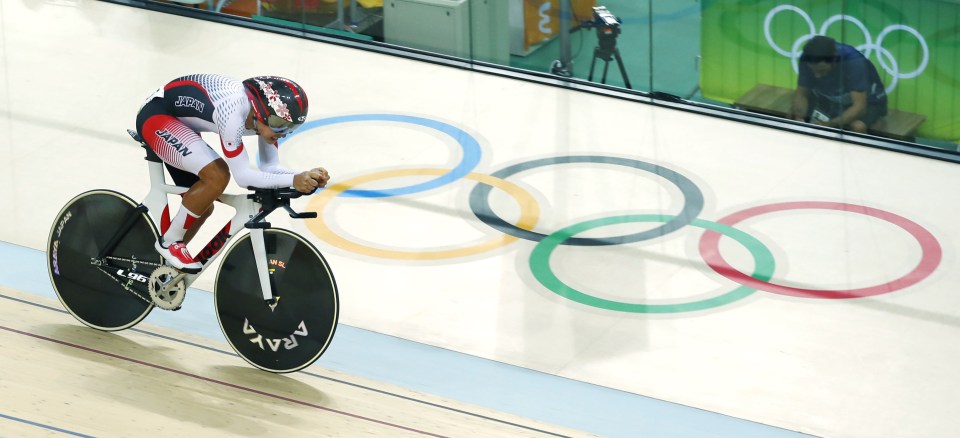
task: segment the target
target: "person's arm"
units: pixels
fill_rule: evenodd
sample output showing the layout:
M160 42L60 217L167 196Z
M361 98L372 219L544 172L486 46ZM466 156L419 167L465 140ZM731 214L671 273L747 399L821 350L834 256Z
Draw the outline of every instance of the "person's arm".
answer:
M867 106L867 94L863 91L851 91L850 94L852 101L852 105L848 108L840 115L826 122L820 124L825 126L838 128L843 127L857 120L866 112Z
M219 132L222 153L232 176L239 186L245 188L249 187L268 188L290 187L294 185L293 174L278 174L265 172L251 167L247 148L243 141L244 126L246 119L243 109L225 114L218 114L217 124ZM236 107L243 108L239 103Z
M249 163L249 157L243 145L231 151L224 147L225 160L237 184L242 187L274 188L285 187L292 187L303 193L311 193L315 188L324 186L327 180L323 177L325 171L321 172L317 169L295 173L271 173L252 168Z
M315 188L320 187L324 187L329 179L329 174L324 168L320 167L305 171L299 173L284 167L280 164L279 153L279 145L276 143L269 143L261 137L258 137L259 148L258 161L258 166L261 171L268 173L284 175L294 175L293 183L293 187L299 191L304 192L311 192Z
M280 164L279 153L279 145L276 143L269 143L262 137L258 137L258 144L259 148L258 152L258 167L264 172L280 174L295 174L295 171L285 168Z
M808 110L809 100L808 102L809 89L804 86L798 85L793 97L793 100L789 117L794 120L801 121L805 121Z

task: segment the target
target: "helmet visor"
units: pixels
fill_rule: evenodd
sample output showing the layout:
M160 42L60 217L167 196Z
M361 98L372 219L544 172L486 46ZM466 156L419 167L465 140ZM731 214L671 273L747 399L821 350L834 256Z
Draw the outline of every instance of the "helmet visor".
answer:
M293 122L288 121L278 116L274 115L270 115L267 120L268 127L276 133L289 133L293 131L301 125Z

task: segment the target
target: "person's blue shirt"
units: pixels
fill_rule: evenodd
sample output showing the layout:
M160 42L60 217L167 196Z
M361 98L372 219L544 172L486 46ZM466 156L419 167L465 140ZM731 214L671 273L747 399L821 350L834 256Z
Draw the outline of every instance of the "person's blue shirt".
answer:
M832 113L839 113L852 104L850 91L859 91L867 93L867 106L881 106L886 107L887 101L885 87L874 65L861 53L852 46L837 42L837 58L832 70L824 76L817 79L808 63L800 62L798 85L809 89L818 106L829 105Z

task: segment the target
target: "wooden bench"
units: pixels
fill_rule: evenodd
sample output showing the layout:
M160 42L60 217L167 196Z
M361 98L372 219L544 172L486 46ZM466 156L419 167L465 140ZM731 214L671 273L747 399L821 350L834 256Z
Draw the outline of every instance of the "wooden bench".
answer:
M759 84L734 102L734 107L753 112L784 118L788 117L792 102L794 90L765 84ZM868 133L875 135L906 141L915 142L917 128L926 120L925 116L892 109L888 109L888 114L868 128Z

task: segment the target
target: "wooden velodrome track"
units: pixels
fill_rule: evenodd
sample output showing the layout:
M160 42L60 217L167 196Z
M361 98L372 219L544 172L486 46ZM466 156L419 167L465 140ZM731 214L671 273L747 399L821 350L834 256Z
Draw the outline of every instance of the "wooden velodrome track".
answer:
M0 286L0 370L4 370L0 385L0 435L5 436L223 436L463 436L515 437L520 436L590 436L586 434L499 413L315 367L307 371L286 375L275 375L252 368L230 350L227 344L146 323L121 333L102 332L77 324L58 302Z

